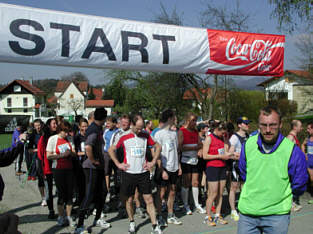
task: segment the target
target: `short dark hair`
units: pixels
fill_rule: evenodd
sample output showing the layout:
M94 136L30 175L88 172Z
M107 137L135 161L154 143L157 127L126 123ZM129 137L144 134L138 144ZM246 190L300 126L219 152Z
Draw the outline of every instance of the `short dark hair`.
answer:
M130 119L130 120L133 125L137 125L136 124L139 119L141 119L143 120L143 117L139 114L134 114Z
M107 110L106 112L105 108L96 108L95 112L94 113L94 119L99 121L104 120L106 119L107 115Z
M227 130L227 126L225 122L221 121L215 121L213 125L212 123L212 129L225 130Z
M72 125L67 121L65 120L61 122L57 127L57 132L64 131L64 132L68 132L72 131Z
M117 122L117 121L116 117L112 116L108 116L106 119L106 121L109 121L116 124Z
M169 119L175 116L175 114L173 110L169 109L168 109L164 111L163 111L161 115L160 122L166 123L168 120Z
M309 121L311 122L308 122L308 126L310 126L310 128L313 128L313 121Z
M88 123L87 119L83 118L80 118L79 125L79 126L83 123L87 123L88 125Z
M279 120L281 123L282 115L278 107L277 106L269 105L265 107L260 110L260 115L262 114L267 116L271 114L272 112L276 112L277 113L279 117Z

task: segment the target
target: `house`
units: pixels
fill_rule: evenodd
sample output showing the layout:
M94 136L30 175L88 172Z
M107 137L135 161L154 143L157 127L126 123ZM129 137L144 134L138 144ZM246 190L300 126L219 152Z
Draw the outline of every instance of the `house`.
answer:
M46 111L45 101L46 95L43 91L33 85L29 81L23 80L14 80L7 85L0 89L0 113L1 117L6 119L10 119L10 127L12 124L12 128L21 121L27 119L26 123L32 121L37 118L41 118ZM4 123L5 126L8 126L8 124ZM11 129L7 131L8 133Z
M313 109L313 75L307 71L299 70L287 70L284 72L284 76L280 77L273 77L262 82L257 85L264 88L266 100L277 99L284 98L297 103L297 113L305 113Z
M99 88L90 88L87 81L59 81L58 83L53 97L49 98L48 101L51 105L52 103L56 104L56 114L64 116L75 116L79 115L86 116L97 107L104 107L108 112L109 116L111 114L111 110L114 105L114 100L102 100L103 90ZM88 100L90 96L94 96L92 100Z

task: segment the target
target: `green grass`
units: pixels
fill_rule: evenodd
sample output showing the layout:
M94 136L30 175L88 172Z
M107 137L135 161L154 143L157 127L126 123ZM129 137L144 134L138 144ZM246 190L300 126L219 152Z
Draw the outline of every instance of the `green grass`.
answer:
M1 150L5 148L7 148L11 146L12 136L12 134L0 134L0 150Z

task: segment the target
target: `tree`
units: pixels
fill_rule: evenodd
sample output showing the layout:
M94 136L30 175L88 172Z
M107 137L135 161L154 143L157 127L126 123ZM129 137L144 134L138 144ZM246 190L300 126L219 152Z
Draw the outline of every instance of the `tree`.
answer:
M249 23L250 19L250 15L242 12L240 9L239 1L236 1L236 6L233 10L229 5L221 6L217 6L209 2L207 2L205 7L201 14L200 22L203 27L208 27L217 29L221 30L236 31L242 32L243 31L250 31Z
M313 33L308 33L310 34L302 34L298 36L297 35L297 39L295 43L295 47L296 47L298 51L301 56L296 58L298 61L301 68L312 73L313 71Z
M61 80L76 81L85 81L89 82L89 79L81 72L73 72L75 73L71 73L70 75L63 76L62 75Z
M70 108L75 114L76 117L78 114L78 110L83 108L84 102L84 100L82 99L76 98L74 98L69 100L68 99L67 104Z
M295 29L304 24L308 24L306 25L311 27L313 18L312 19L313 9L313 1L311 0L269 0L269 3L273 5L274 9L272 13L272 17L277 18L279 26L279 28L291 32L295 30ZM307 28L311 31L310 27Z
M219 30L238 31L249 31L250 15L243 12L240 9L239 1L236 1L236 5L234 9L228 5L223 7L224 6L217 6L209 2L206 3L204 9L201 13L200 23L203 27L219 29ZM218 80L220 76L214 74L214 85L212 88L212 93L209 106L209 114L208 118L213 120L214 113L217 113L215 109L216 105L216 96L219 91L218 84ZM223 107L221 106L219 107L224 109L218 112L224 112L227 120L227 87L224 87L224 95L225 93L224 99L226 100ZM226 82L227 78L224 78Z

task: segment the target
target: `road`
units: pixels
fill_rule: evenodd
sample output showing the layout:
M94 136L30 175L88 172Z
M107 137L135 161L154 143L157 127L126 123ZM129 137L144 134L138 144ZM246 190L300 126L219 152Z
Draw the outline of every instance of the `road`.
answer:
M73 233L73 229L69 227L58 227L55 220L47 220L48 208L40 206L40 196L37 187L37 181L25 181L25 176L16 177L14 171L14 165L5 168L1 168L1 172L6 186L4 193L3 199L0 203L0 212L12 212L18 215L20 219L18 229L24 234L35 234L44 233L48 234L57 233L63 234L68 233ZM171 225L163 230L165 233L176 234L204 234L208 233L229 234L235 234L237 226L235 222L230 219L230 214L226 215L226 219L230 223L226 225L218 225L215 227L209 227L203 223L204 215L195 213L190 216L186 216L178 212L178 216L183 221L183 225L179 226ZM313 234L313 205L306 204L310 197L309 193L305 193L300 199L303 208L300 212L292 213L289 230L289 234ZM111 222L112 228L105 231L97 227L92 227L92 233L104 233L108 234L115 233L127 233L128 227L128 223L127 219L117 219L117 212L111 212L107 214L107 220ZM150 233L151 227L149 219L143 219L135 218L138 229L138 233ZM94 217L90 216L86 222L87 226L91 225ZM56 197L54 201L56 205Z

